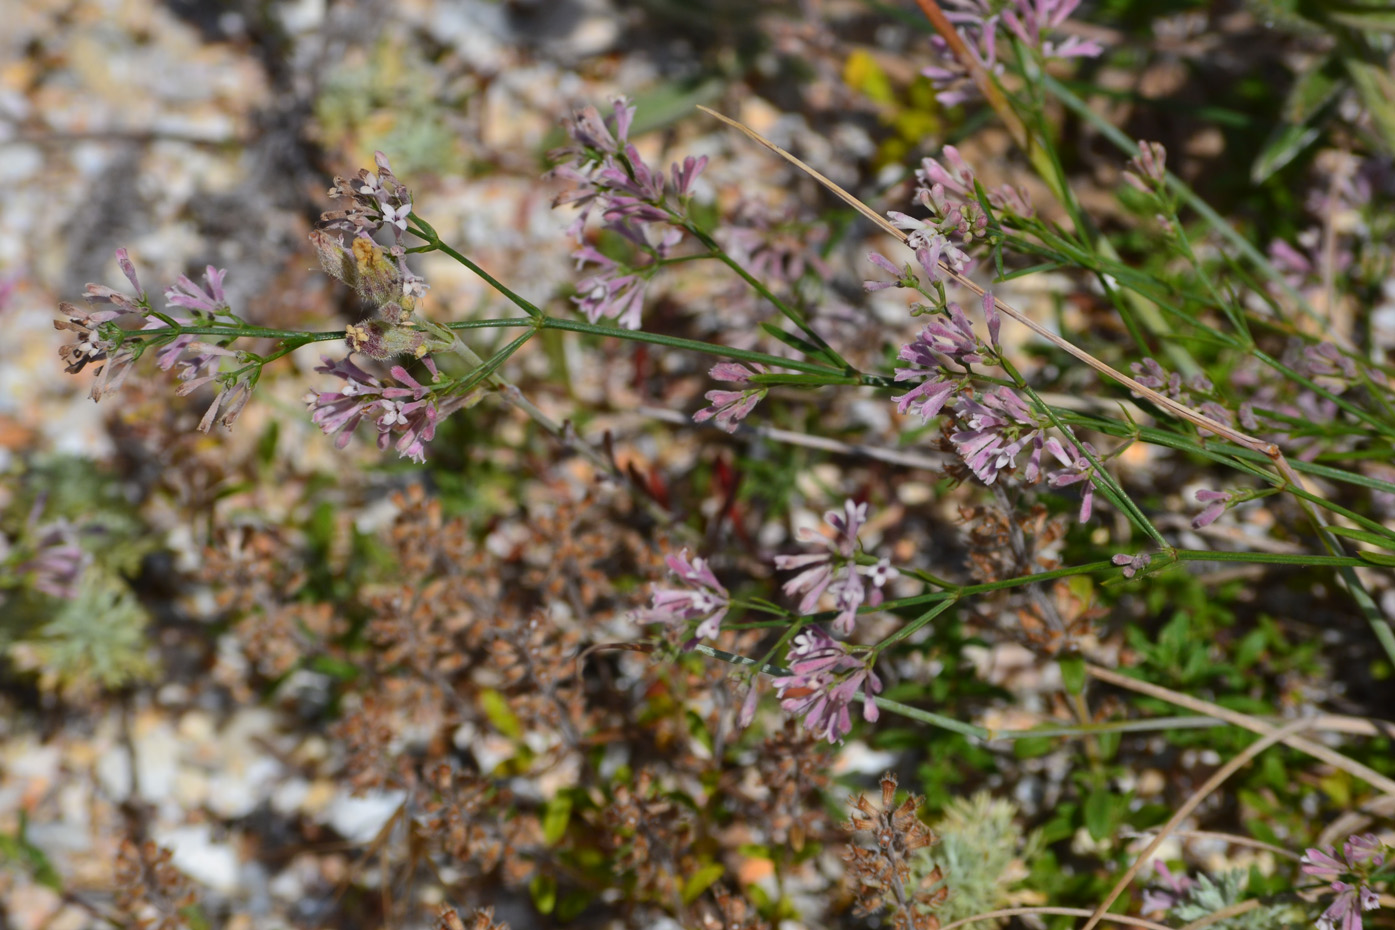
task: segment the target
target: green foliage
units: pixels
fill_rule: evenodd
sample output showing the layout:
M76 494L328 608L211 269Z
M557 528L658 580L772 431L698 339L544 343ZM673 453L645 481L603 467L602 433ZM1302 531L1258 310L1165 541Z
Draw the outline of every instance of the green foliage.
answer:
M440 86L439 71L417 60L402 42L385 36L373 46L367 61L342 62L324 77L319 96L315 99L315 112L325 135L334 141L348 141L370 153L375 150L392 151L396 169L406 174L457 171L465 167L457 133L451 129L450 114L464 102L452 95L458 91Z
M65 688L95 683L103 688L112 689L151 675L155 667L149 656L145 632L148 616L145 610L123 584L109 577L94 574L85 580L77 598L58 601L56 613L31 642L38 668Z
M114 477L86 459L56 456L32 461L19 476L19 493L0 519L0 531L11 539L11 553L0 567L0 646L16 668L37 674L42 685L66 690L115 689L152 675L155 669L145 632L150 617L132 587L132 580L140 575L145 557L156 549L156 540L135 514ZM72 598L56 597L33 588L33 573L14 575L16 563L31 554L41 528L57 520L68 520L87 559Z
M1175 904L1170 913L1182 923L1188 923L1205 918L1246 899L1249 880L1245 870L1230 870L1215 877L1202 873L1198 875L1185 900ZM1307 925L1308 920L1301 907L1290 903L1262 905L1252 910L1209 924L1221 930L1269 930Z
M1013 802L993 798L987 791L979 791L969 798L956 798L949 802L933 829L940 842L917 852L913 862L912 878L915 883L938 867L943 875L943 886L949 890L949 898L936 912L941 921L946 923L1007 906L1014 900L1014 891L1028 875L1025 862L1036 856L1042 846L1039 834L1025 835L1017 821L1019 811ZM997 920L990 925L1002 926L1005 921Z
M13 833L0 832L0 863L7 863L27 871L40 884L55 892L61 893L63 889L62 878L41 848L35 845L28 837L28 816L22 808L19 813L19 821Z

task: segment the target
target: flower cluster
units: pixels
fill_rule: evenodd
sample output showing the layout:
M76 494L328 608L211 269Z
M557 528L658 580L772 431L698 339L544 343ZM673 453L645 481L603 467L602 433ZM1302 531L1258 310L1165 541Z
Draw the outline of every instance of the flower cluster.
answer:
M147 349L155 348L158 368L167 371L179 364L177 394L183 397L204 386L216 383L217 394L198 425L206 433L216 420L229 429L243 409L255 384L256 366L239 353L216 344L198 341L195 335L179 331L183 325L220 322L242 325L242 321L231 311L223 285L227 270L208 265L203 286L182 275L165 292L165 311L155 311L125 248L116 250L117 263L135 291L134 297L102 285L88 284L83 298L91 309L82 309L61 301L55 329L76 333L76 342L59 348L69 373L77 373L90 364L98 364L90 394L95 401L120 389L135 362ZM222 371L222 361L225 357L249 363L228 374ZM163 331L142 339L133 332Z
M1233 426L1236 418L1229 408L1220 403L1221 397L1210 380L1204 373L1198 373L1184 380L1180 374L1168 371L1154 359L1145 357L1141 362L1131 363L1131 369L1137 382L1160 393L1185 406L1194 406L1208 417L1228 426ZM1240 404L1239 415L1242 425L1253 423L1253 412L1249 405ZM1208 399L1196 401L1192 394Z
M335 376L346 382L340 390L314 393L308 399L313 421L343 449L358 424L366 419L376 427L378 448L394 447L402 457L424 462L425 446L434 436L437 422L470 399L423 385L400 365L390 366L391 380L379 380L351 360L355 353L381 362L401 355L423 361L434 381L442 378L429 353L454 349L458 341L451 331L413 314L430 286L407 267L403 239L413 207L411 192L393 173L385 154L376 152L376 172L363 168L355 179L336 178L329 196L350 201L345 209L324 213L310 238L325 272L351 287L376 310L371 318L346 326L345 339L351 354L338 362L325 357L317 371ZM386 226L395 240L386 248L372 237Z
M325 272L354 289L376 311L372 318L345 330L350 350L380 360L401 354L421 358L431 351L450 348L455 341L447 333L435 331L412 315L428 288L426 281L407 268L402 240L412 208L410 191L393 175L386 157L380 152L375 154L377 173L362 168L356 180L337 178L329 196L350 200L349 208L324 213L310 238ZM372 236L385 226L393 232L394 245L384 248Z
M1128 161L1128 168L1124 173L1125 181L1142 193L1154 194L1165 190L1166 180L1166 149L1161 143L1139 139L1137 143L1138 153Z
M954 401L954 411L960 427L950 434L950 442L973 474L986 484L992 485L1002 471L1015 467L1017 456L1027 449L1031 449L1026 475L1028 482L1034 481L1039 473L1041 452L1045 442L1044 430L1030 407L1010 388L998 386L981 393L981 401L965 394Z
M569 231L580 247L573 254L580 268L593 263L599 270L578 282L574 301L592 324L604 318L615 319L623 328L639 329L646 284L662 260L682 241L683 231L672 224L682 220L695 182L707 164L706 157L688 157L680 164L673 164L668 175L648 165L628 138L635 111L625 98L614 99L611 116L603 118L594 107L586 107L564 123L573 144L553 153L553 157L569 159L553 169L550 176L571 182L572 187L555 198L554 206L572 204L581 208ZM631 244L649 260L637 268L615 261L584 242L586 224L593 210L599 212L604 227Z
M991 362L1000 356L999 336L1000 320L992 293L984 293L982 308L990 335L987 343L980 340L959 304L949 303L940 318L925 326L916 339L902 347L898 357L909 365L896 369L896 382L921 382L906 393L892 397L900 414L918 413L925 422L948 409L958 425L949 435L950 443L972 473L986 484L993 484L1001 473L1015 468L1019 455L1030 452L1023 477L1030 484L1045 478L1051 488L1082 484L1081 522L1090 519L1096 478L1095 451L1087 442L1078 447L1069 440L1046 436L1045 427L1031 407L1010 387L996 386L975 396L969 377L972 365ZM1042 470L1043 450L1061 466ZM946 370L951 363L963 368L962 374Z
M1125 553L1116 553L1111 559L1112 564L1121 567L1124 578L1132 578L1137 574L1144 571L1151 562L1151 554L1143 554L1132 556Z
M1379 898L1372 885L1373 878L1385 864L1385 847L1374 834L1351 835L1343 845L1343 859L1339 860L1332 846L1307 849L1302 859L1301 873L1329 882L1331 890L1337 893L1316 923L1318 930L1362 930L1362 912L1379 908Z
M852 654L846 645L833 639L820 628L812 626L795 635L788 657L789 674L772 679L783 710L791 715L803 717L804 725L811 734L832 743L839 743L852 729L849 707L860 689L864 693L863 718L870 722L876 721L880 715L873 696L882 690L882 683L867 661Z
M342 199L349 202L343 210L324 212L320 220L320 228L347 234L352 238L370 237L384 226L389 227L397 243L406 231L408 219L413 211L410 191L395 176L383 152L375 152L376 172L362 168L354 179L336 178L328 193L331 199Z
M680 589L654 589L651 608L635 615L640 622L656 622L668 624L684 624L696 620L701 621L686 644L689 649L701 639L716 637L730 606L729 594L701 557L689 558L687 549L676 555L669 555L665 560L670 570L687 587Z
M842 512L829 511L824 518L836 533L833 540L804 528L800 534L801 539L822 543L826 551L800 555L782 555L775 558L776 567L782 570L794 570L799 572L784 584L783 589L788 596L803 595L797 609L804 614L812 612L826 593L834 598L838 613L833 623L834 630L844 635L851 633L855 623L858 609L864 602L873 607L883 600L882 587L900 574L885 557L871 565L859 565L855 559L859 548L858 533L867 520L868 504L846 500ZM868 591L863 575L872 582L872 590Z
M962 248L990 238L990 221L979 198L981 188L974 173L954 146L946 145L943 150L944 164L932 157L925 157L915 173L918 185L913 198L915 204L929 213L924 219L893 210L887 214L893 225L907 233L906 240L927 280L934 288L934 294L927 293L935 302L933 309L942 309L945 305L943 285L945 268L955 274L964 274L972 268L974 259ZM1033 212L1027 193L1014 185L1004 184L984 191L988 203L1007 216L1029 217ZM864 289L872 291L894 286L920 288L915 280L881 255L873 253L867 257L877 266L897 276L894 282L864 281Z
M891 908L890 926L896 930L938 930L942 920L933 912L949 899L950 889L943 884L945 874L937 867L918 877L912 874L911 857L938 842L938 837L918 818L916 811L925 802L923 797L909 795L899 806L894 802L899 780L889 771L881 777L881 802L879 807L862 794L850 799L853 809L843 828L847 833L867 833L873 842L870 847L850 843L843 855L853 884L857 915L870 916Z
M768 392L768 388L759 385L736 390L713 390L704 395L711 405L696 412L693 416L694 421L700 423L713 420L715 425L729 433L734 433L737 427ZM749 367L736 362L720 362L711 367L709 374L714 379L737 384L750 385L752 376L766 372L765 366L754 363Z
M429 285L407 267L402 239L412 208L411 192L393 175L385 154L376 152L377 173L363 168L353 181L337 177L329 196L350 200L348 208L324 213L310 238L325 272L354 289L364 301L375 307L374 317L346 328L346 337L350 350L381 361L401 354L423 359L430 351L449 349L454 343L453 336L412 316ZM372 238L384 226L391 230L395 244L385 248Z
M983 307L990 335L990 344L986 345L978 338L959 304L950 303L947 308L947 318L926 325L916 339L902 347L898 357L910 366L895 369L896 382L921 380L920 384L905 394L892 398L903 415L913 410L926 421L940 413L945 406L965 384L964 380L951 379L943 367L947 361L960 365L968 373L972 364L982 364L996 357L999 350L998 339L1000 321L991 292L984 294Z
M125 249L117 249L118 264L136 292L134 298L106 286L88 283L83 299L90 309L84 309L66 302L59 303L60 319L53 322L56 330L75 333L75 341L59 349L68 373L78 373L90 364L96 364L96 377L89 393L94 402L120 389L138 355L138 344L127 340L121 323L138 321L149 327L151 310L148 296L141 286L134 267Z
M417 381L400 365L389 369L395 381L387 384L366 372L348 358L336 361L322 356L322 365L315 370L341 379L346 383L340 390L313 394L308 400L313 422L329 436L335 436L335 447L344 448L358 424L364 420L371 421L378 431L377 444L381 451L392 445L401 456L421 463L425 458L424 445L434 437L437 422L450 411L438 404L430 389ZM435 374L434 364L427 358L427 367Z
M1004 68L997 55L998 29L1001 24L1012 36L1047 60L1097 56L1103 53L1103 46L1094 41L1071 36L1058 43L1049 39L1047 34L1059 28L1079 4L1081 0L1012 0L1005 4L991 0L945 0L946 15L979 65L990 73L999 74ZM942 63L923 69L922 74L931 80L940 104L950 106L964 102L976 94L966 66L956 58L944 38L934 35L930 43Z
M869 721L877 720L877 708L872 698L883 686L867 661L817 627L809 626L797 634L788 654L789 673L773 679L784 711L803 718L806 729L819 738L838 743L851 729L850 705L860 689L867 695L862 715ZM827 551L794 556L776 556L776 568L799 572L783 586L787 595L802 595L799 612L811 613L825 594L832 596L840 612L832 625L837 633L851 633L859 606L865 603L876 605L883 599L882 588L900 573L884 558L873 564L857 565L858 533L867 520L868 506L848 500L841 511L830 511L825 518L835 531L834 539L804 532L802 538L816 538ZM717 636L732 604L729 593L701 557L690 557L686 549L665 559L669 570L681 583L681 588L654 588L650 607L634 612L635 621L694 627L683 648L692 648L701 640ZM750 683L737 720L743 728L752 721L759 693L754 681Z

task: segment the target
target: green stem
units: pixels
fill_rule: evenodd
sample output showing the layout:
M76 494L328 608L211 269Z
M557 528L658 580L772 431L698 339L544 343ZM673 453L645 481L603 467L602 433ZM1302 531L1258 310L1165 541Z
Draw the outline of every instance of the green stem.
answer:
M1094 736L1102 733L1149 732L1174 729L1211 728L1230 725L1225 721L1206 716L1174 716L1136 720L1111 721L1071 726L1033 728L1024 730L990 731L989 740L1013 740L1052 737Z
M725 264L761 297L776 307L780 313L796 325L821 351L825 359L844 368L852 368L804 318L802 314L779 298L728 254L714 238L688 219L670 211L675 223L697 239L708 250L710 255Z
M1190 207L1206 220L1211 227L1258 268L1264 276L1277 286L1314 322L1325 327L1326 322L1299 291L1293 287L1262 253L1183 182L1169 171L1165 176L1168 187ZM1041 79L1043 85L1069 109L1088 122L1118 148L1132 157L1139 153L1136 143L1098 114L1060 82L1043 72Z
M681 349L742 361L746 361L813 374L826 375L844 373L825 365L819 365L757 352L716 345L694 340L635 330L606 327L582 321L543 317L540 321L541 328L584 333Z
M1354 557L1305 554L1232 552L1227 551L1173 549L1177 562L1225 562L1255 564L1280 564L1309 566L1348 567L1362 566L1370 567L1371 563Z
M1093 475L1085 480L1096 482L1096 487L1103 492L1120 508L1133 524L1152 538L1158 546L1166 547L1168 543L1161 533L1116 481L1098 458L1061 420L1054 409L1043 400L1006 358L1000 358L1000 363L1018 385L1048 417L1054 427L1070 439L1093 466Z
M905 639L928 624L937 617L958 603L958 597L951 597L933 606L928 610L913 620L905 624L894 633L875 645L872 650L873 661L887 648Z
M543 314L542 310L510 289L491 275L470 259L442 241L432 228L414 213L409 218L423 228L422 232L412 231L427 242L427 246L411 251L440 251L471 270L494 289L530 316L540 318Z

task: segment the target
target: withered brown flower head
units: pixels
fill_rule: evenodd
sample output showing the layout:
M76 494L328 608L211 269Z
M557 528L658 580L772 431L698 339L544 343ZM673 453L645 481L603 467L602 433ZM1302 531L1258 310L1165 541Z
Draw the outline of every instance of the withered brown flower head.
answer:
M881 804L879 808L862 793L851 799L853 810L843 829L853 833L871 833L874 848L849 844L843 856L848 868L848 876L854 882L858 914L870 915L889 907L893 911L892 924L899 930L937 930L941 922L932 912L948 897L948 889L939 886L942 878L938 867L912 885L908 856L916 850L932 845L938 838L915 814L924 799L914 795L908 796L899 806L895 805L896 776L888 772L881 778Z

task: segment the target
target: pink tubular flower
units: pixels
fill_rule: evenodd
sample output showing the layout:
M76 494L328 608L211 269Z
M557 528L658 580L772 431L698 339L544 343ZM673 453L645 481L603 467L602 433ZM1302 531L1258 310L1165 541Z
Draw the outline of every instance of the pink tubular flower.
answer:
M585 246L573 253L578 268L588 262L599 265L601 270L577 282L578 294L571 299L593 324L604 318L613 318L626 329L639 329L643 301L648 282L638 274L626 273L620 265L595 249Z
M954 407L963 427L951 434L950 440L969 469L985 484L992 484L1002 470L1015 466L1016 457L1026 448L1032 449L1028 470L1028 480L1035 479L1044 440L1043 433L1030 409L1011 389L1001 386L984 393L982 402L963 395L956 400Z
M783 710L790 714L803 717L805 727L810 733L831 743L840 743L853 727L848 707L861 689L864 693L863 717L872 723L880 716L873 696L882 690L882 683L873 670L861 659L850 654L846 646L832 639L818 627L808 627L795 636L788 658L790 674L772 679Z
M690 648L700 640L717 636L730 605L729 593L713 574L705 560L700 557L688 558L688 550L684 549L680 554L667 556L666 563L673 574L688 587L681 589L655 589L652 594L652 603L649 609L637 612L635 616L638 621L672 624L701 620L686 647Z
M313 421L326 435L335 436L335 446L341 449L346 446L355 428L366 418L378 429L377 446L383 451L391 444L401 456L420 463L425 460L425 446L433 437L442 412L429 388L419 383L402 366L394 366L390 371L396 383L386 384L366 372L347 358L337 361L322 356L322 365L315 370L344 379L345 385L340 391L317 393L309 401Z
M343 210L327 212L321 215L320 227L355 236L370 236L386 225L392 230L395 239L399 242L407 227L407 220L412 211L411 193L396 177L391 170L387 157L381 152L375 152L376 173L363 168L353 180L337 176L329 193L330 198L348 200L350 205Z
M207 289L202 288L186 276L181 275L175 284L164 292L168 305L181 307L213 317L229 311L222 283L226 273L226 269L219 269L212 265L207 265L205 273Z
M906 288L915 286L915 280L914 276L907 267L898 267L884 256L878 253L872 252L866 255L868 261L895 276L895 280L889 281L867 280L863 282L864 290L869 293L892 288Z
M846 635L853 630L858 609L864 602L873 607L883 600L882 587L900 574L885 558L873 565L857 565L855 558L859 545L858 532L867 520L868 504L846 500L842 513L829 510L824 519L837 532L833 540L805 529L800 532L800 539L820 542L828 551L795 556L785 555L775 556L777 569L799 571L782 586L788 596L803 594L798 610L806 614L814 611L824 593L833 596L839 612L832 625L836 632ZM862 579L863 574L871 579L873 587L869 593Z
M887 215L894 225L908 232L906 244L915 252L918 263L930 282L942 281L941 263L955 273L964 273L972 263L972 258L951 243L935 224L895 211L889 211Z
M691 196L693 185L708 163L708 157L704 155L695 159L693 156L687 156L681 165L677 163L672 164L670 168L674 190L679 197L686 198Z
M733 434L739 424L768 392L767 388L758 385L744 390L716 390L705 393L710 406L697 411L693 416L694 422L701 423L712 419L718 427ZM713 366L708 374L715 379L740 384L749 384L752 376L767 371L764 366L754 363L752 368L733 362L722 362Z
M1333 846L1307 849L1302 859L1301 873L1330 882L1330 889L1338 894L1331 902L1316 923L1318 930L1362 930L1362 911L1375 910L1379 905L1379 897L1370 884L1370 875L1382 867L1385 860L1385 849L1376 836L1370 833L1349 836L1343 847L1344 861L1337 859Z
M1047 38L1048 33L1060 27L1081 0L1011 0L1005 4L984 0L943 0L946 16L954 25L970 51L982 66L994 73L1000 73L1004 67L998 61L996 31L1000 22L1010 33L1047 60L1099 56L1105 49L1096 42L1071 36L1058 44ZM930 41L942 64L924 69L922 73L932 81L940 104L949 107L975 96L975 89L963 65L956 59L943 38L934 35Z
M1385 848L1376 835L1371 833L1352 835L1344 843L1343 852L1348 864L1353 868L1368 867L1372 869L1380 869L1385 863Z
M1053 437L1045 441L1043 448L1065 467L1051 471L1046 474L1048 485L1053 488L1060 488L1083 482L1082 501L1078 520L1083 523L1089 520L1092 511L1095 487L1095 467L1085 453L1068 441L1062 441ZM1095 449L1088 443L1083 443L1084 450L1095 456Z

